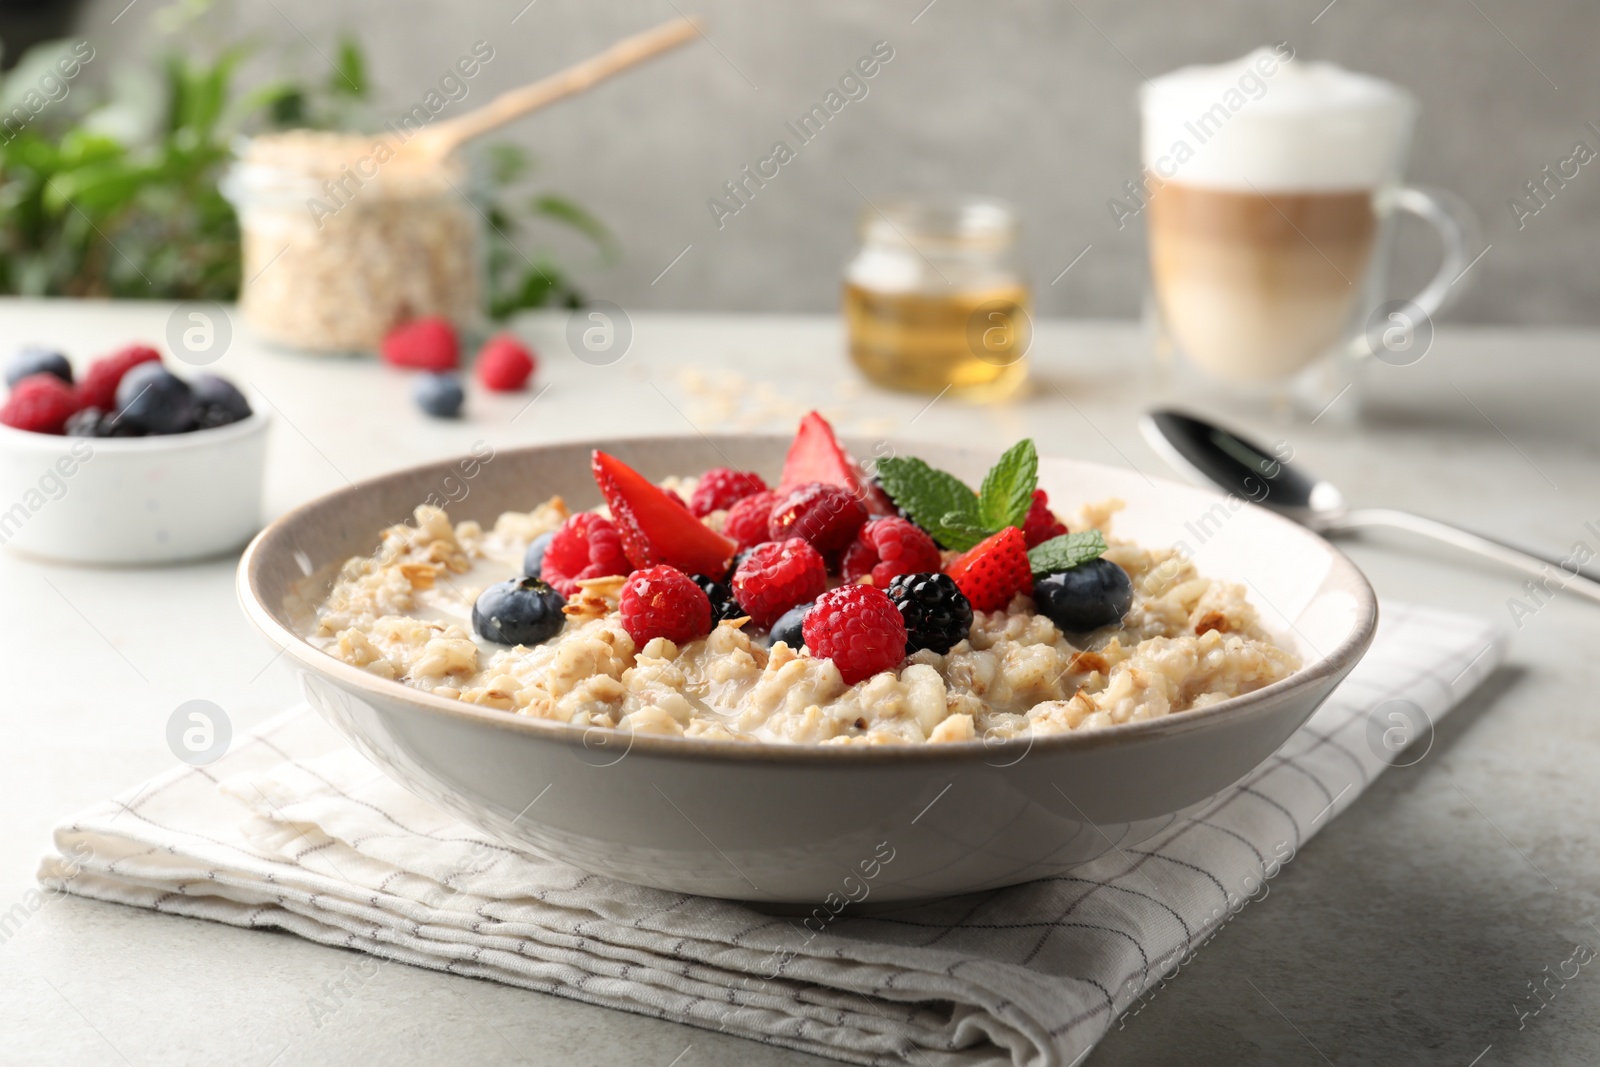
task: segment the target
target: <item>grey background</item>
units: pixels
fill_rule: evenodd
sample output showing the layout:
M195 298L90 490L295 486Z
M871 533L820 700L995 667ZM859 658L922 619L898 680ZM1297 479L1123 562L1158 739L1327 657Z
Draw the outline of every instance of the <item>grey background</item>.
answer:
M1600 162L1586 166L1520 233L1506 201L1582 138L1599 151L1600 68L1591 53L1600 33L1600 5L1574 0L1519 5L1503 0L1395 5L1374 0L1213 2L1084 0L984 3L968 0L831 0L801 4L723 0L613 0L603 6L574 0L454 0L446 5L368 0L275 0L267 5L218 5L209 20L219 31L255 33L267 46L267 65L321 75L338 30L356 29L369 50L381 118L404 111L478 38L498 53L446 117L597 51L613 40L687 11L704 15L709 39L517 125L509 134L538 152L550 185L579 199L615 229L624 249L618 266L580 271L591 295L636 308L821 311L837 307L840 268L851 253L863 203L910 191L976 190L1012 199L1025 219L1026 260L1043 314L1126 317L1139 314L1144 266L1143 227L1116 228L1105 203L1137 169L1134 93L1141 79L1190 62L1229 59L1270 40L1288 40L1302 57L1329 59L1402 82L1421 100L1422 119L1410 174L1415 182L1450 187L1477 210L1489 251L1461 284L1469 289L1449 316L1461 322L1600 323L1591 280L1600 264ZM786 122L806 111L879 39L896 49L862 101L852 102L719 233L705 202L744 165L766 157ZM158 4L90 0L81 26L107 57L155 48L150 23ZM1427 229L1406 223L1393 288L1407 296L1432 272L1436 254ZM1057 274L1090 245L1090 252L1054 285Z

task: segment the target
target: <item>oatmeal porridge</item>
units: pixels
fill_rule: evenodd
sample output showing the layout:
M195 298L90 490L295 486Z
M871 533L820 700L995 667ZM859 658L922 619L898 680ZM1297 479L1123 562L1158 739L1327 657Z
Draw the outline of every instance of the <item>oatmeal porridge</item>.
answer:
M1090 504L1064 523L1035 486L1031 441L1008 451L967 508L958 481L915 460L884 461L868 480L816 415L807 416L778 486L770 490L758 476L724 468L654 486L619 461L597 452L594 471L608 505L576 514L557 496L526 512L503 513L490 529L423 505L411 522L386 529L375 554L346 561L310 627L309 640L333 656L384 678L460 701L572 724L702 738L814 744L922 743L1077 732L1200 708L1288 677L1300 661L1266 631L1240 585L1202 577L1184 554L1118 539L1112 531L1118 500Z

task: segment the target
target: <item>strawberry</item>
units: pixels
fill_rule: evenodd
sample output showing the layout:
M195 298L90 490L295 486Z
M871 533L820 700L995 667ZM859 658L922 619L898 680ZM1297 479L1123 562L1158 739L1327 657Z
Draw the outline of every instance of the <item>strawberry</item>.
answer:
M876 484L865 479L859 466L838 442L831 426L819 413L813 411L803 417L786 457L779 486L780 491L794 489L811 482L835 485L847 489L863 503L872 515L891 515L896 513L892 503Z
M680 499L657 486L623 462L597 449L592 456L592 472L610 510L629 563L637 570L666 563L690 574L722 575L736 550L736 544L696 519Z
M437 316L429 316L409 321L393 328L382 338L381 351L383 359L393 366L441 372L454 369L459 363L459 345L455 329L448 320Z
M951 562L945 569L976 611L994 611L1004 609L1015 594L1029 588L1033 581L1024 533L1012 525L986 539Z

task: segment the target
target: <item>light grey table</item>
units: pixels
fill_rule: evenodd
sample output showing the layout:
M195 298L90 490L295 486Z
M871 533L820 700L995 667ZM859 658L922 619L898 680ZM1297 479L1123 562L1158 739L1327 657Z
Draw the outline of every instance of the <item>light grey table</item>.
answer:
M192 697L216 701L243 731L296 699L291 680L234 605L232 559L164 569L86 569L49 565L0 552L7 741L0 761L0 1063L266 1064L372 1062L581 1063L689 1066L825 1062L713 1033L395 964L354 983L341 1011L317 1026L311 1004L365 958L275 933L239 930L66 897L29 911L35 864L57 819L172 765L163 730L173 708ZM1440 726L1431 752L1413 768L1392 771L1314 841L1183 972L1105 1040L1088 1064L1574 1064L1600 1061L1600 977L1591 966L1520 1026L1514 1007L1581 942L1600 949L1600 709L1600 609L1560 597L1523 621L1506 668ZM1152 397L1131 383L1146 349L1140 330L1125 323L1043 323L1035 344L1037 390L1027 399L994 409L883 394L858 384L843 360L839 325L831 318L638 315L628 355L606 368L580 363L566 347L564 315L530 319L523 327L544 355L536 396L470 397L471 417L457 424L426 420L411 407L406 378L364 361L322 361L262 350L242 330L216 369L253 384L275 409L267 499L269 513L369 475L487 441L498 447L620 430L650 433L788 426L804 407L823 406L846 431L1001 446L1030 433L1044 450L1167 473L1137 435L1133 418ZM1600 518L1600 333L1446 330L1417 366L1379 369L1369 421L1352 429L1331 416L1306 427L1243 419L1262 438L1282 440L1361 503L1407 506L1551 548L1597 539L1583 524ZM1521 581L1396 536L1349 547L1382 594L1474 612L1507 622ZM81 358L165 333L170 305L0 301L5 341L49 340Z

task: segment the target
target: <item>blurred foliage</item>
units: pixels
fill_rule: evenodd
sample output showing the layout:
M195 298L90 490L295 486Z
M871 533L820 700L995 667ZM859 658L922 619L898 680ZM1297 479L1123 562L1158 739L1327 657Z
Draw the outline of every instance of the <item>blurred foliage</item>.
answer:
M240 285L239 231L235 212L217 188L237 137L253 132L298 127L351 128L370 92L365 56L356 39L338 41L330 71L324 79L280 79L243 91L236 84L240 66L252 51L244 44L224 48L212 59L194 58L192 43L181 52L177 42L155 68L117 70L99 86L82 74L66 82L68 92L38 108L25 125L0 128L0 292L30 295L232 300ZM580 206L558 196L528 191L532 161L515 146L497 145L485 150L489 182L483 209L490 222L486 250L491 314L499 318L525 308L581 305L583 297L547 251L525 256L519 245L534 223L553 224L583 235L609 261L616 249L605 227ZM33 48L0 83L0 120L46 76L71 45L55 42ZM165 25L174 38L207 7L203 0L187 0L164 10Z

